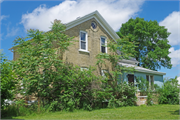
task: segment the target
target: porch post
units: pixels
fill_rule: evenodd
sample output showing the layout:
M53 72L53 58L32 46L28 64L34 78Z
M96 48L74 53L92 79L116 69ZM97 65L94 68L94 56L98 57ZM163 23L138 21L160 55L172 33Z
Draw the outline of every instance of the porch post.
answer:
M151 79L149 74L149 89L151 86Z

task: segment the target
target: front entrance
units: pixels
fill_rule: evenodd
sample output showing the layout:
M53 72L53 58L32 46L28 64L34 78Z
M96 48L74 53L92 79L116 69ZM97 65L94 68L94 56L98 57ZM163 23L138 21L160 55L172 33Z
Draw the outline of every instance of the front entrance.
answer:
M134 75L130 74L128 74L128 83L134 85Z

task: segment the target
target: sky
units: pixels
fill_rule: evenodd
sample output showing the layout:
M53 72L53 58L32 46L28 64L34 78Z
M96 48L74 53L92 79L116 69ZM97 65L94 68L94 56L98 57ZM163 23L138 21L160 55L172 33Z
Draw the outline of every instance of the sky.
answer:
M168 54L171 58L171 62L173 66L172 69L169 69L161 67L158 71L167 73L164 77L173 78L177 75L180 82L180 10L179 12L180 4L180 0L170 0L172 1L162 0L157 1L153 0L64 0L66 1L60 0L50 0L52 1L44 0L36 0L38 1L32 0L0 0L0 28L1 26L0 33L0 49L2 49L9 60L13 60L13 55L9 48L13 47L13 42L16 37L25 37L27 29L38 29L44 31L50 30L51 23L56 19L61 20L64 24L76 19L77 17L81 17L97 10L114 30L116 32L119 30L122 24L127 22L130 18L134 18L138 17L143 18L148 21L150 20L154 21L155 19L159 24L161 26L165 26L171 34L168 38L170 46L172 47L168 50L172 53Z

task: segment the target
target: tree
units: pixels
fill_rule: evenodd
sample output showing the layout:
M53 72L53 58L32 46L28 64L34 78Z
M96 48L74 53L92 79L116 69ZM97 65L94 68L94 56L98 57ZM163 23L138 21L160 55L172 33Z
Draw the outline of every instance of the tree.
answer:
M76 67L69 63L66 63L66 61L63 61L63 54L68 48L72 43L72 37L67 36L64 32L66 30L64 25L60 23L56 22L52 25L52 30L46 33L38 30L28 30L28 36L24 38L18 38L14 41L16 46L14 47L14 51L20 55L18 59L14 62L14 70L17 75L17 79L21 80L23 84L23 88L21 93L25 96L34 94L38 99L38 111L40 111L41 101L43 102L43 106L48 104L49 108L47 109L51 111L66 110L71 111L76 108L82 108L91 110L97 101L99 102L100 99L93 97L96 91L92 90L92 82L102 80L93 74L91 67L86 71L81 71L79 67Z
M1 73L0 77L1 83L0 89L1 91L1 107L2 109L5 104L5 100L7 99L9 100L13 98L13 94L12 90L15 89L15 85L17 82L15 79L15 73L13 72L13 68L12 68L13 66L11 61L8 61L8 60L2 52L0 50L0 61L1 59L0 63Z
M28 34L27 37L23 38L18 37L14 42L14 51L20 55L18 59L15 62L14 66L14 70L17 75L17 79L22 80L23 86L24 88L22 93L25 92L24 95L29 95L34 94L38 99L39 103L39 107L40 105L41 98L50 98L51 96L50 92L52 89L51 85L57 82L61 76L60 77L59 72L64 65L62 59L63 54L65 50L67 50L68 46L71 44L72 38L64 34L65 28L65 26L61 23L55 22L52 26L52 27L51 31L47 32L43 32L38 30L29 30L27 34Z
M110 97L109 104L108 106L112 106L111 107L115 106L134 105L136 98L135 94L134 96L136 89L137 88L133 86L129 84L129 85L125 82L123 80L123 74L126 72L133 72L135 71L133 67L129 67L123 66L119 64L120 60L125 59L129 59L129 57L134 57L135 50L135 46L136 42L130 42L128 36L126 36L121 39L117 39L116 42L109 40L107 44L107 46L109 51L108 55L107 53L101 53L97 55L97 65L98 65L100 69L100 74L101 72L101 68L104 63L105 66L106 62L104 61L109 61L112 66L112 71L108 71L106 74L107 77L104 82L105 83L107 87L105 87L104 92L107 93L112 92L112 96ZM122 51L120 55L118 51Z
M164 85L158 90L159 94L159 98L158 100L160 104L179 104L179 96L180 98L179 94L179 90L180 90L178 83L177 76L175 78L165 79L164 81Z
M128 35L130 40L131 41L135 41L138 43L136 49L135 49L137 53L135 56L136 60L140 62L138 65L139 66L140 66L154 70L160 69L162 65L164 67L165 67L169 69L172 67L171 60L172 59L168 56L170 52L169 53L169 48L172 46L167 42L169 42L168 39L167 39L170 34L164 26L159 26L158 22L156 21L146 21L142 18L137 17L136 19L129 19L128 22L124 23L117 33L119 36L121 38Z

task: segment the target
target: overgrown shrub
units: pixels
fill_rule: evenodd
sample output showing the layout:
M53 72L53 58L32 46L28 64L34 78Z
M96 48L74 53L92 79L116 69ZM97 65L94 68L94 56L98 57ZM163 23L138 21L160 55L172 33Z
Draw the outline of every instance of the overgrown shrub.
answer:
M1 109L1 116L2 118L6 117L19 116L26 116L34 113L35 115L37 112L37 108L38 108L36 103L32 104L28 106L27 103L26 105L24 100L18 100L16 101L11 105L6 106L2 111ZM45 112L43 111L41 110L41 112ZM43 109L42 107L41 109Z
M41 99L45 99L43 100L48 101L44 106L48 104L49 104L49 111L56 111L63 110L72 111L75 109L79 109L92 110L93 106L94 108L96 104L99 103L101 104L104 99L103 98L100 94L100 90L92 88L93 82L100 83L101 79L101 77L98 77L93 74L93 70L90 66L89 70L87 70L81 71L79 67L74 67L74 66L70 64L65 64L67 65L60 66L58 73L60 75L58 79L50 85L52 86L50 90L45 92L49 95L44 98Z
M159 92L159 104L179 104L179 90L180 88L178 84L177 76L173 79L165 79L164 82L164 86L163 84L162 88L160 88L158 92Z
M111 96L109 100L108 107L115 108L115 107L130 106L134 106L137 99L135 95L137 88L135 86L125 83L127 82L123 82L121 83L116 85L116 87L113 87L111 92L112 92Z
M8 60L4 54L3 54L1 50L0 51L0 79L1 83L0 87L1 105L1 109L5 109L4 108L6 105L5 100L12 100L13 96L13 90L14 90L16 86L14 85L18 82L15 79L15 74L12 68L13 68L13 66L12 62Z
M140 91L140 95L145 96L147 96L147 102L146 100L147 105L153 105L153 94L155 91L157 87L158 89L157 85L155 85L155 89L153 90L151 90L149 86L149 81L148 83L147 79L145 79L142 77L137 77L136 80L138 84L138 88Z

